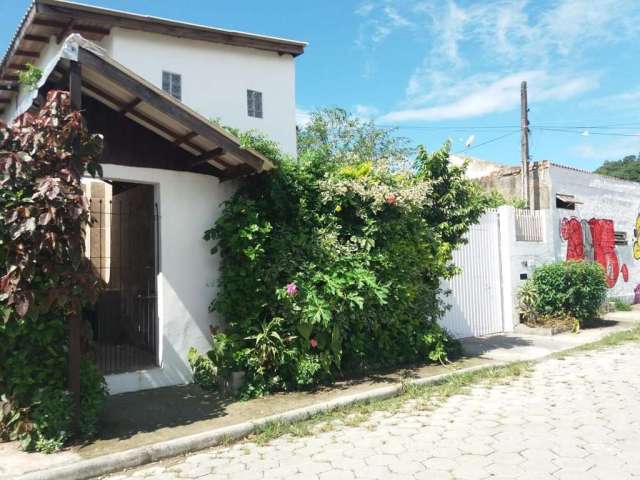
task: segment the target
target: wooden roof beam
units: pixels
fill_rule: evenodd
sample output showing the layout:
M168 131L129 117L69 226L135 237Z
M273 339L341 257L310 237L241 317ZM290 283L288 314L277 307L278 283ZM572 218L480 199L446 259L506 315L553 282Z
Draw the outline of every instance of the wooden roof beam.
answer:
M125 114L129 112L133 112L136 106L141 103L141 99L136 97L131 101L123 105L124 106L120 109L120 113Z
M26 41L41 43L49 43L49 37L42 35L29 34L25 34L23 38Z
M7 91L14 92L19 90L19 86L16 84L0 84L0 91Z
M22 64L12 63L7 67L10 69L22 71L26 71L28 68L26 64Z
M175 139L174 144L178 146L179 146L187 142L192 139L198 135L196 132L191 131L186 134L182 136Z
M175 140L177 136L176 133L153 119L135 110L125 112L171 137ZM121 101L102 91L100 88L84 79L83 83L83 87L112 104L121 111L127 106L121 102ZM197 151L201 154L207 153L201 147L190 142L183 142L189 147ZM228 167L227 163L221 160L217 161L224 166Z
M195 162L191 164L190 168L192 169L199 166L207 163L211 160L215 160L220 163L225 164L218 159L225 153L224 148L219 147L209 151L201 154ZM225 171L229 168L234 168L230 165Z
M110 32L110 28L105 27L101 27L90 25L74 24L72 31L82 33L90 33L100 35L108 35ZM65 29L68 25L69 21L50 20L50 19L37 18L33 20L32 24L38 26L48 27L61 29Z
M71 18L68 22L64 29L59 32L56 36L56 42L59 44L71 33L75 24L75 19Z
M9 98L0 98L0 104L5 104L5 105L10 103L11 101L11 99Z
M30 51L21 49L18 49L13 53L17 56L22 56L32 58L39 58L40 54L39 52Z
M240 165L235 165L229 168L225 169L220 177L220 181L222 182L234 179L243 176L245 176L256 173L249 165L245 164L238 164Z

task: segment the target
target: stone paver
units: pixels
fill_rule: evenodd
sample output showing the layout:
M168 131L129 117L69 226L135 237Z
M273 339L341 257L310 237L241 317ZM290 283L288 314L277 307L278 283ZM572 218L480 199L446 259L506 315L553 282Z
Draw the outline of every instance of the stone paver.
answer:
M573 479L618 480L640 478L640 345L631 344L558 359L550 359L536 365L531 375L514 379L509 384L490 387L478 386L466 394L454 396L435 409L419 409L417 402L407 402L399 412L376 412L364 423L355 427L342 426L334 430L303 438L283 437L263 446L250 442L193 454L186 457L107 477L111 480L134 480L143 478L220 480L233 479L430 479L524 479L550 480Z

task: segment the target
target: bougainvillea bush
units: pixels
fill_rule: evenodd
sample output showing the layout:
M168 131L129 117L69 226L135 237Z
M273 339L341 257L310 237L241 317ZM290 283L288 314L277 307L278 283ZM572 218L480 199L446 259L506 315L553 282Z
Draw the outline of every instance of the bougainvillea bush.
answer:
M245 395L252 396L275 390L300 388L335 379L344 374L419 361L443 361L459 346L435 323L442 313L440 281L456 272L451 251L463 241L464 234L483 212L483 200L475 186L464 178L464 169L451 165L448 160L449 145L431 155L420 149L413 169L400 170L393 162L367 161L356 155L336 155L328 148L307 148L296 161L274 154L273 145L262 150L265 140L261 138L253 147L270 153L277 169L246 179L225 206L222 215L204 237L214 243L213 252L221 252L222 268L218 294L211 308L220 313L226 325L223 332L214 333L211 360L226 358L220 368L246 371ZM220 356L222 347L230 354Z
M0 326L0 438L20 441L25 450L52 451L60 447L69 437L72 403L67 387L67 344L66 317L95 302L101 282L84 255L84 232L90 221L88 205L82 191L81 176L86 172L99 173L98 159L102 143L101 136L87 133L80 112L71 111L68 92L52 91L38 114L25 113L10 128L0 124ZM98 411L105 397L104 380L90 361L84 360L81 370L81 397L82 411L77 427L81 434L90 434L94 430Z

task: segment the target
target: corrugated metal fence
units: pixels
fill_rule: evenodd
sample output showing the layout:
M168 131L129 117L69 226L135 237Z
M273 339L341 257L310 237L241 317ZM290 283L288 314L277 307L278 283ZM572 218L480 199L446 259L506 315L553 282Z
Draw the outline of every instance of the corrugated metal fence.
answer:
M445 301L452 306L440 323L457 338L486 335L503 331L500 250L500 230L499 217L497 211L490 211L483 216L478 224L471 227L468 236L468 243L454 253L454 262L464 271L447 282L443 287L452 291Z

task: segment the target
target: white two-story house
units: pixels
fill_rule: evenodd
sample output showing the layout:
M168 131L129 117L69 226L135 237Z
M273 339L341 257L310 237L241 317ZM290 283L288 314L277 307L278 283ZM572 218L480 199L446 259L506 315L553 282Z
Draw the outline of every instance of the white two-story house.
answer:
M207 308L215 295L219 263L202 236L221 213L221 202L227 200L242 177L274 167L269 160L253 150L241 147L239 140L210 120L242 130L258 130L277 142L285 153L296 155L295 82L295 58L303 53L306 44L302 42L197 25L56 0L35 0L20 23L0 66L0 121L9 124L25 111L37 109L52 89L70 90L75 106L83 110L89 130L104 134L105 148L102 160L104 180L86 180L86 190L96 222L86 234L86 252L106 286L96 307L85 314L94 346L92 354L106 375L111 394L190 382L191 374L187 359L188 347L209 348L210 327L219 321ZM19 75L32 63L44 72L35 88L19 84Z

